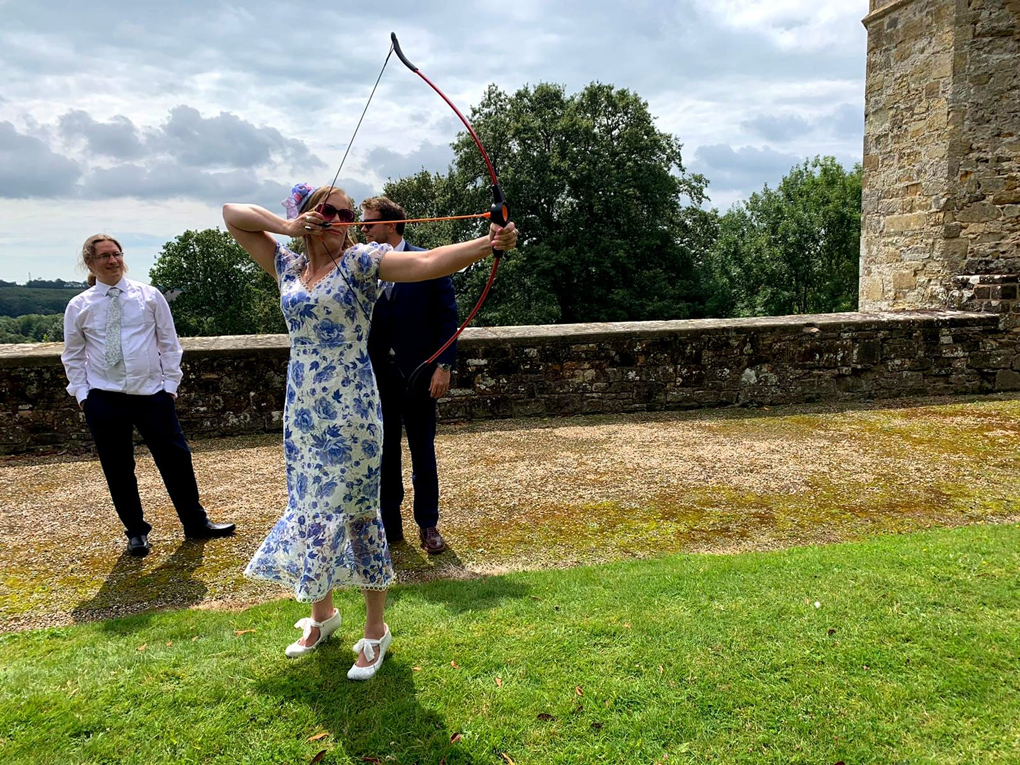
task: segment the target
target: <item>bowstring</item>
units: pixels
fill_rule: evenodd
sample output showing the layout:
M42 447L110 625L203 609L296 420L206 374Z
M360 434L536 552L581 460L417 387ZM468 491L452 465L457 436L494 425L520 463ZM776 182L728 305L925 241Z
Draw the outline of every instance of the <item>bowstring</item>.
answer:
M392 42L391 46L367 101L342 158L324 199L328 199L335 187L336 182L356 137L386 68L394 50ZM347 285L352 295L366 317L370 320L372 311L366 308L340 267L340 263L332 252L324 237L322 243L335 267ZM349 227L344 230L344 243L349 235ZM343 250L339 253L342 258Z
M325 198L331 194L354 141L380 82L382 76L396 46L391 42L390 48L379 74L338 167ZM370 321L372 311L365 308L353 287L340 267L340 263L333 254L323 238L322 243L335 267L347 285L359 306ZM456 112L474 138L495 181L495 174L484 149L467 122L448 98L432 86ZM481 299L475 307L468 319L460 329L446 344L445 348L452 343L479 309L487 294L495 275L495 269L493 269ZM412 388L421 372L429 365L427 361L421 364L412 372L405 386L405 392ZM345 241L349 232L345 231L344 236Z
M347 145L344 155L333 179L330 185L330 194L335 187L335 183L342 169L354 140L359 130L369 106L373 98L382 76L394 50L392 42L389 51L368 99L350 140Z

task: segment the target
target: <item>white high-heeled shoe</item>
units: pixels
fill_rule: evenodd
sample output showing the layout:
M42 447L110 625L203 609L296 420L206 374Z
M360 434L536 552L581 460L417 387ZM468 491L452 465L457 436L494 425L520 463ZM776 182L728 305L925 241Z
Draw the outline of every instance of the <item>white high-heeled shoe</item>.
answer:
M294 626L304 631L302 638L288 646L285 651L286 656L290 658L297 658L315 650L324 642L340 627L341 617L338 610L334 609L333 613L326 621L318 622L308 617L299 620ZM306 639L310 633L312 628L318 628L320 633L316 642L310 645L302 645L300 641Z
M363 651L367 660L374 663L364 667L359 666L355 663L348 672L348 679L361 681L370 679L382 665L386 652L390 645L392 638L388 625L385 625L385 632L381 639L374 639L362 638L353 646L353 650L357 655Z

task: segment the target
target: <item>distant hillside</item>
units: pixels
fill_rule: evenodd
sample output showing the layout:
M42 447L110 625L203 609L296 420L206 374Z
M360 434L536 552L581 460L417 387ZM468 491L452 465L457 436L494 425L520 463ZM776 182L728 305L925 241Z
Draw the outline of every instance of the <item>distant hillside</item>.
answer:
M0 316L15 317L32 314L62 314L68 301L88 286L83 282L70 282L58 279L53 281L33 280L22 286L11 282L0 281Z

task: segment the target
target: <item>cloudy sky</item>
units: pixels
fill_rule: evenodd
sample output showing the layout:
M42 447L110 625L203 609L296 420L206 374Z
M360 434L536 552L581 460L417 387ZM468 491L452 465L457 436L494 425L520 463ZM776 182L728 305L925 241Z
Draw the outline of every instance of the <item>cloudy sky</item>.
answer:
M224 201L258 202L280 213L280 201L294 182L326 183L332 178L389 47L389 32L396 31L406 55L466 113L491 82L508 92L539 82L561 83L572 94L595 80L633 90L648 102L659 126L684 142L684 165L709 177L712 205L722 209L782 177L794 163L817 154L832 154L848 166L860 159L862 144L867 0L627 0L468 2L308 3L198 0L71 3L0 1L0 198L0 279L81 278L73 263L85 237L100 230L116 236L125 247L133 277L147 282L149 268L163 243L187 229L222 225L219 210ZM393 57L341 174L340 184L358 199L379 191L384 181L421 170L446 171L459 124L447 105Z

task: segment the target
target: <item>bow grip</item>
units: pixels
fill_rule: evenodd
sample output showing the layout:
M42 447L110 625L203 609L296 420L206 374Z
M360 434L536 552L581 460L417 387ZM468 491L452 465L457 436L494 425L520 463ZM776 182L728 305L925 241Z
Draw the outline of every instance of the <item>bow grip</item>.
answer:
M490 209L490 222L504 227L509 221L510 210L506 197L499 184L495 183L491 188L493 196L493 203ZM504 252L493 247L492 251L494 258L500 258Z

